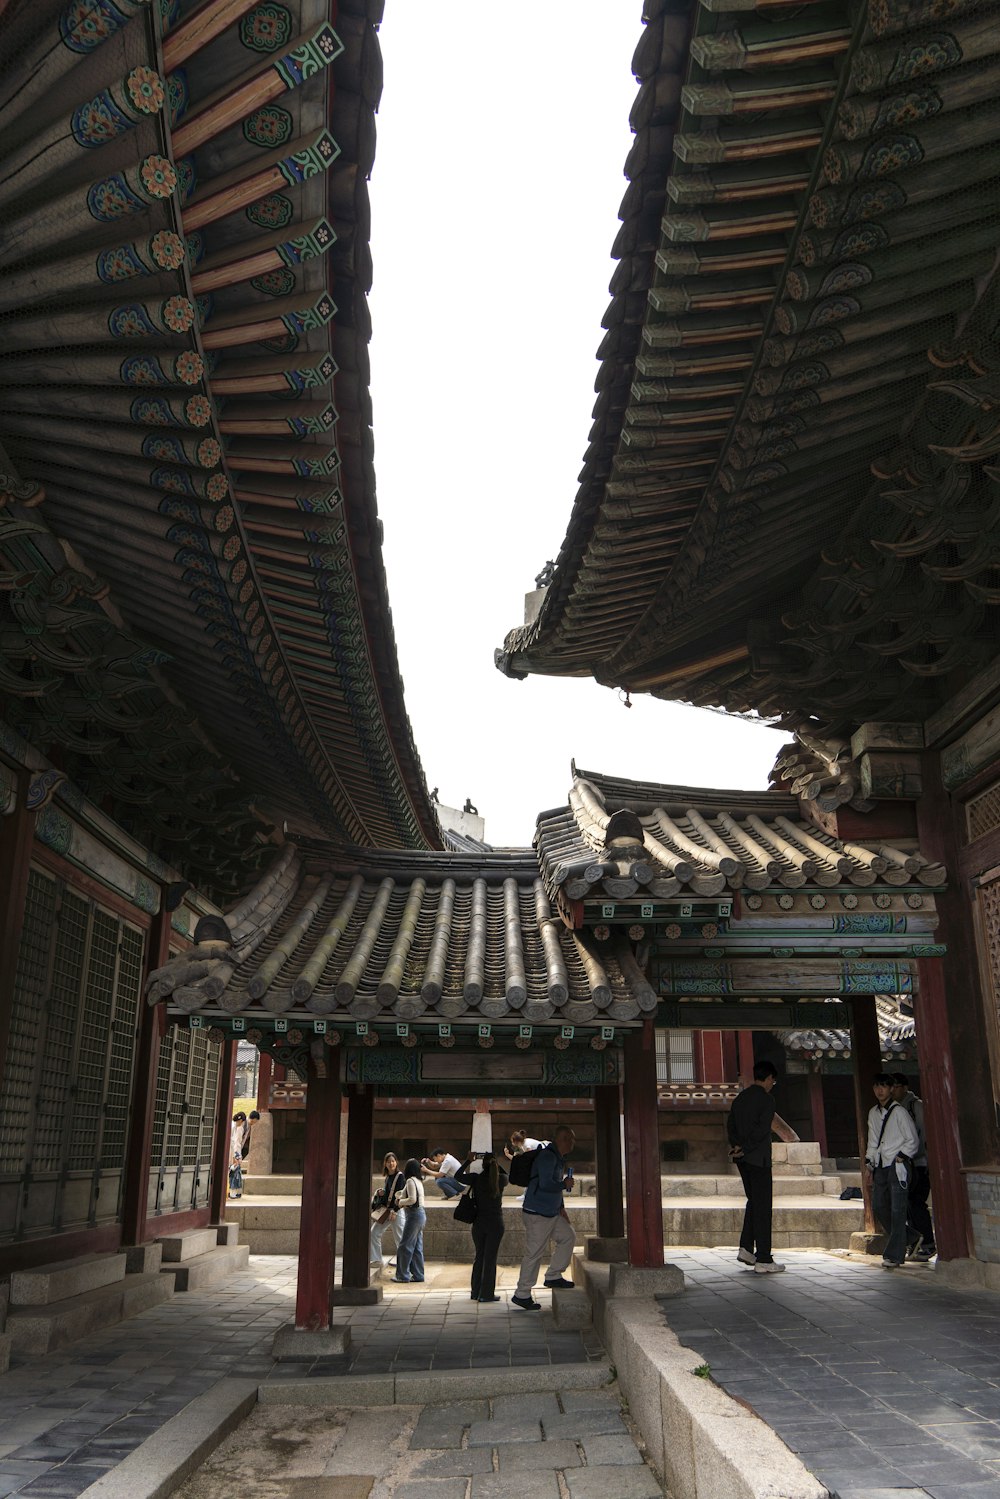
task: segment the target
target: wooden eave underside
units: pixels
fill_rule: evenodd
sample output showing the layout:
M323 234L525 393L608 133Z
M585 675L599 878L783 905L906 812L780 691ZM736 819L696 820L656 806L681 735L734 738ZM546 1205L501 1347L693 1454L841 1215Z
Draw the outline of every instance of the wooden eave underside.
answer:
M71 6L45 1L6 13L1 81L0 244L0 435L23 481L43 487L45 521L105 579L122 614L165 653L164 672L259 806L305 831L384 847L440 847L440 834L406 719L392 630L375 499L368 356L369 214L367 186L381 78L377 0L348 0L334 9L315 0L255 8L249 0L168 1L153 12L140 0L109 0L92 35Z
M604 682L672 698L841 727L867 718L921 717L995 653L994 609L1000 598L1000 507L990 458L1000 449L996 257L1000 237L1000 13L996 4L959 0L943 21L932 0L881 0L854 15L844 0L801 7L747 4L735 13L703 4L650 7L634 66L640 82L627 175L591 439L566 537L537 621L509 635L496 661L508 673L592 674Z

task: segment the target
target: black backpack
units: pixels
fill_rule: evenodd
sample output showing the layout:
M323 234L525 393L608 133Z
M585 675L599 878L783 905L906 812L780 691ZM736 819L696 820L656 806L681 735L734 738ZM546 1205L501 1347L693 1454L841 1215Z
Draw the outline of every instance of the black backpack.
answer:
M528 1151L524 1151L514 1156L510 1164L508 1175L510 1184L517 1187L526 1188L530 1181L533 1168L540 1153L539 1148Z

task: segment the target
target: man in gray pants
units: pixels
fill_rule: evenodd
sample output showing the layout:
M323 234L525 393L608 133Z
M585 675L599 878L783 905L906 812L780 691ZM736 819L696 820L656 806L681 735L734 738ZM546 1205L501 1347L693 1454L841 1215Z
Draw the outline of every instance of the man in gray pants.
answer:
M544 1281L546 1288L571 1288L574 1283L562 1274L570 1263L576 1237L565 1210L563 1188L572 1180L572 1171L564 1160L575 1144L575 1132L568 1127L560 1126L555 1130L552 1142L538 1151L524 1199L522 1215L526 1244L525 1254L521 1264L518 1282L512 1303L526 1310L540 1309L540 1303L534 1300L532 1292L548 1242L554 1240L552 1257Z

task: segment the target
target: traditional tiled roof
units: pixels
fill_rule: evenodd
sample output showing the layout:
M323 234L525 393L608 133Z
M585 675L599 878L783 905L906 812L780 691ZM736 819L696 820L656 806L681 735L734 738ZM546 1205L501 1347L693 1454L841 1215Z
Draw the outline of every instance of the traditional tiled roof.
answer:
M797 799L772 792L719 792L624 781L576 770L567 807L540 816L536 836L539 863L550 895L561 889L572 900L603 895L613 899L649 897L663 899L687 890L701 896L716 896L727 890L806 889L840 886L941 886L945 869L927 859L910 839L895 848L878 839L852 843L836 839L801 817Z
M196 932L196 946L151 978L150 1002L166 1001L173 1013L228 1014L265 1019L274 1015L337 1020L447 1021L463 1018L492 1022L632 1023L656 1008L657 998L623 942L597 952L554 916L531 851L489 855L396 854L287 845L257 888L218 925Z
M886 995L876 995L875 1002L882 1058L887 1061L909 1059L916 1055L916 1032L912 1011L902 1009L898 997ZM787 1050L794 1055L819 1060L826 1058L850 1058L852 1050L851 1031L843 1028L816 1028L807 1030L787 1029L776 1032Z
M440 834L406 719L386 589L375 495L368 363L370 262L368 189L381 80L378 0L293 0L261 7L248 0L105 0L93 10L70 0L8 6L0 62L0 315L0 435L18 471L0 482L0 494L25 483L43 505L46 524L96 572L126 622L155 648L164 678L188 717L232 768L244 793L275 822L338 840L389 847L439 847ZM27 666L3 686L27 735L66 745L74 780L87 787L93 737L59 721L59 693L50 695L46 721ZM101 750L116 804L140 831L136 781L111 747ZM198 783L177 771L176 801L192 800ZM154 728L146 752L160 753Z
M537 618L508 635L497 661L506 673L589 674L610 685L737 711L757 711L835 735L868 720L919 722L995 656L996 554L1000 530L994 471L1000 404L995 366L1000 162L998 8L991 1L879 0L780 8L751 0L684 0L649 4L633 65L640 82L608 311L591 438L563 545Z

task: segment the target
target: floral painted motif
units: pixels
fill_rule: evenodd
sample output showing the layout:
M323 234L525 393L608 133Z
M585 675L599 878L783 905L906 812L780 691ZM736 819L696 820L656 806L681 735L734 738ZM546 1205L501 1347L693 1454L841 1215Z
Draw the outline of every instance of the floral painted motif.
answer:
M220 462L222 455L222 448L220 442L213 436L199 441L196 451L197 462L205 467L213 467Z
M241 584L246 576L247 570L247 562L241 557L234 565L231 571L230 575L232 583L237 586Z
M142 443L142 452L144 456L157 461L183 463L185 459L182 443L177 439L172 437L148 435Z
M901 47L887 81L891 84L908 81L925 74L942 71L957 65L962 59L962 52L954 37L947 33L940 33L923 39L908 46Z
M109 0L72 0L59 20L59 31L63 42L72 52L85 53L93 50L124 25L133 10L131 6L120 8Z
M291 201L280 194L272 194L247 208L246 215L250 222L259 227L268 229L285 227L292 219L294 210Z
M139 170L144 188L151 199L162 199L170 196L175 190L177 183L177 174L171 163L164 157L157 155L151 155L144 160Z
M243 135L249 143L266 149L273 149L284 144L291 138L293 131L293 121L289 112L277 106L268 105L252 114L243 124Z
M163 321L167 329L178 334L188 332L193 325L195 317L195 310L193 304L185 297L178 294L169 298L164 302L162 310Z
M204 362L199 354L193 351L186 351L176 357L175 364L176 377L184 384L194 384L200 381L204 372Z
M271 52L288 43L292 35L292 20L290 12L283 6L266 2L244 16L240 26L240 38L243 45L249 49L261 52Z
M299 343L298 337L292 334L286 334L281 336L270 339L258 340L259 346L271 352L281 354L294 352L297 348Z
M274 297L290 294L295 288L295 274L289 269L277 269L252 278L250 284L257 290L263 294Z
M141 114L156 114L163 106L165 95L163 83L158 73L146 66L137 66L130 71L126 79L126 87L134 108Z
M214 297L210 294L201 294L196 297L195 301L198 315L199 325L203 327L212 314L214 306Z
M189 91L186 71L182 69L177 69L168 76L167 83L167 95L171 125L175 124L186 113L189 103Z
M87 206L91 216L102 222L111 222L143 210L146 205L127 183L124 174L118 173L93 184L87 195Z
M235 513L231 504L221 504L214 514L214 528L218 533L223 534L231 529L235 521Z
M176 420L166 400L159 398L144 398L133 400L130 409L131 420L137 424L147 426L176 426Z
M207 425L211 418L211 405L209 400L206 396L200 394L189 397L185 404L185 414L191 426L200 427Z
M74 140L82 147L89 149L100 147L124 133L134 128L135 121L120 109L110 89L102 92L76 109L71 118L70 127Z
M248 604L253 595L253 585L249 582L245 582L239 590L238 598L240 603L244 605ZM255 602L247 612L247 620L251 620L257 616L259 605L258 607Z
M242 549L241 542L238 536L234 536L227 539L223 546L222 552L223 558L227 561L233 561L239 557Z
M134 385L161 385L170 383L159 362L153 355L136 355L124 360L120 368L120 375L123 383Z
M190 476L186 470L180 470L157 468L150 473L150 480L154 487L178 494L189 495L195 495L196 491Z
M206 484L206 495L209 500L217 502L225 498L229 492L229 485L228 478L222 473L211 475Z
M131 304L113 309L108 318L108 326L112 336L119 338L141 337L155 335L157 329L142 304Z
M107 284L132 278L146 273L147 268L134 245L126 244L103 252L97 257L96 268L99 278Z
M205 251L204 236L198 231L186 235L186 247L188 259L193 266L199 263L203 256Z
M150 252L156 264L162 268L170 270L177 270L184 261L184 243L176 232L164 229L157 232L150 241Z
M924 152L918 140L914 136L902 135L873 143L865 154L857 174L859 179L864 180L890 175L908 166L917 164L923 160Z
M197 181L194 161L193 157L189 156L177 160L176 167L181 199L186 202L194 191Z

